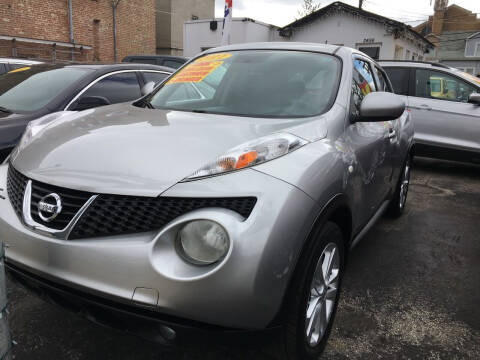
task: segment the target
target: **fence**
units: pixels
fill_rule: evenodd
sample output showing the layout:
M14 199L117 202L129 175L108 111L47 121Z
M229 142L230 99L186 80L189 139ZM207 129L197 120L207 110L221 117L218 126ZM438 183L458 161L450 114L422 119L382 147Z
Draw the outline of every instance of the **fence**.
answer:
M0 241L0 360L6 360L11 358L10 355L11 343L12 345L8 323L8 314L6 309L7 305L6 288L4 262L3 260L4 256L4 249L3 242Z

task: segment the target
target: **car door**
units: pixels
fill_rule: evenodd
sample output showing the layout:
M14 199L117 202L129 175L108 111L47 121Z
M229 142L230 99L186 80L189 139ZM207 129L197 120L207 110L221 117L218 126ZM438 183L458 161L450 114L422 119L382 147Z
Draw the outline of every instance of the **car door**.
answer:
M468 102L468 98L471 93L480 91L480 89L456 76L439 70L418 68L414 70L415 76L415 81L411 91L413 96L409 96L409 106L415 126L415 138L417 143L424 146L430 152L440 151L449 157L456 158L455 154L480 152L480 106Z
M105 104L113 104L132 101L141 97L141 90L139 80L136 71L120 71L102 76L94 81L85 88L82 91L72 102L67 108L67 110L74 110L78 111L96 107L96 102L87 103L86 99L100 99L105 100Z
M357 208L355 212L359 217L357 223L362 226L366 224L389 194L392 169L392 162L389 156L391 152L389 134L389 122L352 122L360 113L360 105L366 94L378 90L371 62L363 58L355 58L352 81L352 92L350 106L350 121L346 129L345 140L350 153L354 154L353 164L349 171L352 172L355 198L354 202Z
M391 181L391 185L395 185L393 183L397 177L395 170L400 168L402 166L405 159L402 151L401 150L401 132L402 130L401 121L397 120L394 120L386 122L388 125L389 151L388 157L392 164ZM378 81L379 91L394 93L392 86L385 71L375 64L373 68ZM403 97L406 105L407 101L406 97Z

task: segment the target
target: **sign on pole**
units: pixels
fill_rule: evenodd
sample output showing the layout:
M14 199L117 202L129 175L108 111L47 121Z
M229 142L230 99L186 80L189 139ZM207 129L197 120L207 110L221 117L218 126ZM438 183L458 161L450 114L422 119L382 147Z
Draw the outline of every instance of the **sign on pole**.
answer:
M223 24L221 45L227 45L231 44L231 38L232 18L232 14L233 0L225 0L225 8Z

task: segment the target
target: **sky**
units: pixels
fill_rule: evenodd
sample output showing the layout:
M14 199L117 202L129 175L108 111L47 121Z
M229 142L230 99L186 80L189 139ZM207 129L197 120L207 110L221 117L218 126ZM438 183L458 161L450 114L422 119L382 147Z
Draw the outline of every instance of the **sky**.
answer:
M303 0L233 0L233 17L248 17L260 21L279 26L284 26L294 21L300 17L298 13L303 3ZM368 11L404 22L412 26L416 25L433 13L433 6L434 0L365 0L363 8ZM480 15L480 0L450 0L448 5L456 4ZM223 17L225 0L216 0L216 17ZM335 1L332 0L314 0L315 3L319 3L323 7ZM358 6L358 0L344 0L342 1L351 5Z

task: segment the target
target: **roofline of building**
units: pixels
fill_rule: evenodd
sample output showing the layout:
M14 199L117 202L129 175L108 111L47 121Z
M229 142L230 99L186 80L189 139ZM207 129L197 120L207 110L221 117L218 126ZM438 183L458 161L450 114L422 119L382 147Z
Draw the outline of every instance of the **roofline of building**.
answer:
M270 24L250 18L246 17L241 17L235 18L235 17L231 20L234 21L250 22L255 23L264 26L274 28L279 28L278 26ZM185 22L186 24L199 23L211 22L212 21L222 22L224 18L213 18L209 19L205 19L191 20Z
M330 10L334 8L339 8L347 11L351 13L357 14L367 18L372 18L378 21L409 32L413 35L420 40L425 42L429 46L433 48L435 47L435 45L418 33L410 26L398 21L373 13L358 8L344 3L339 1L337 1L318 10L310 14L287 25L280 29L280 31L284 31L289 30L294 28L311 22L324 15Z

